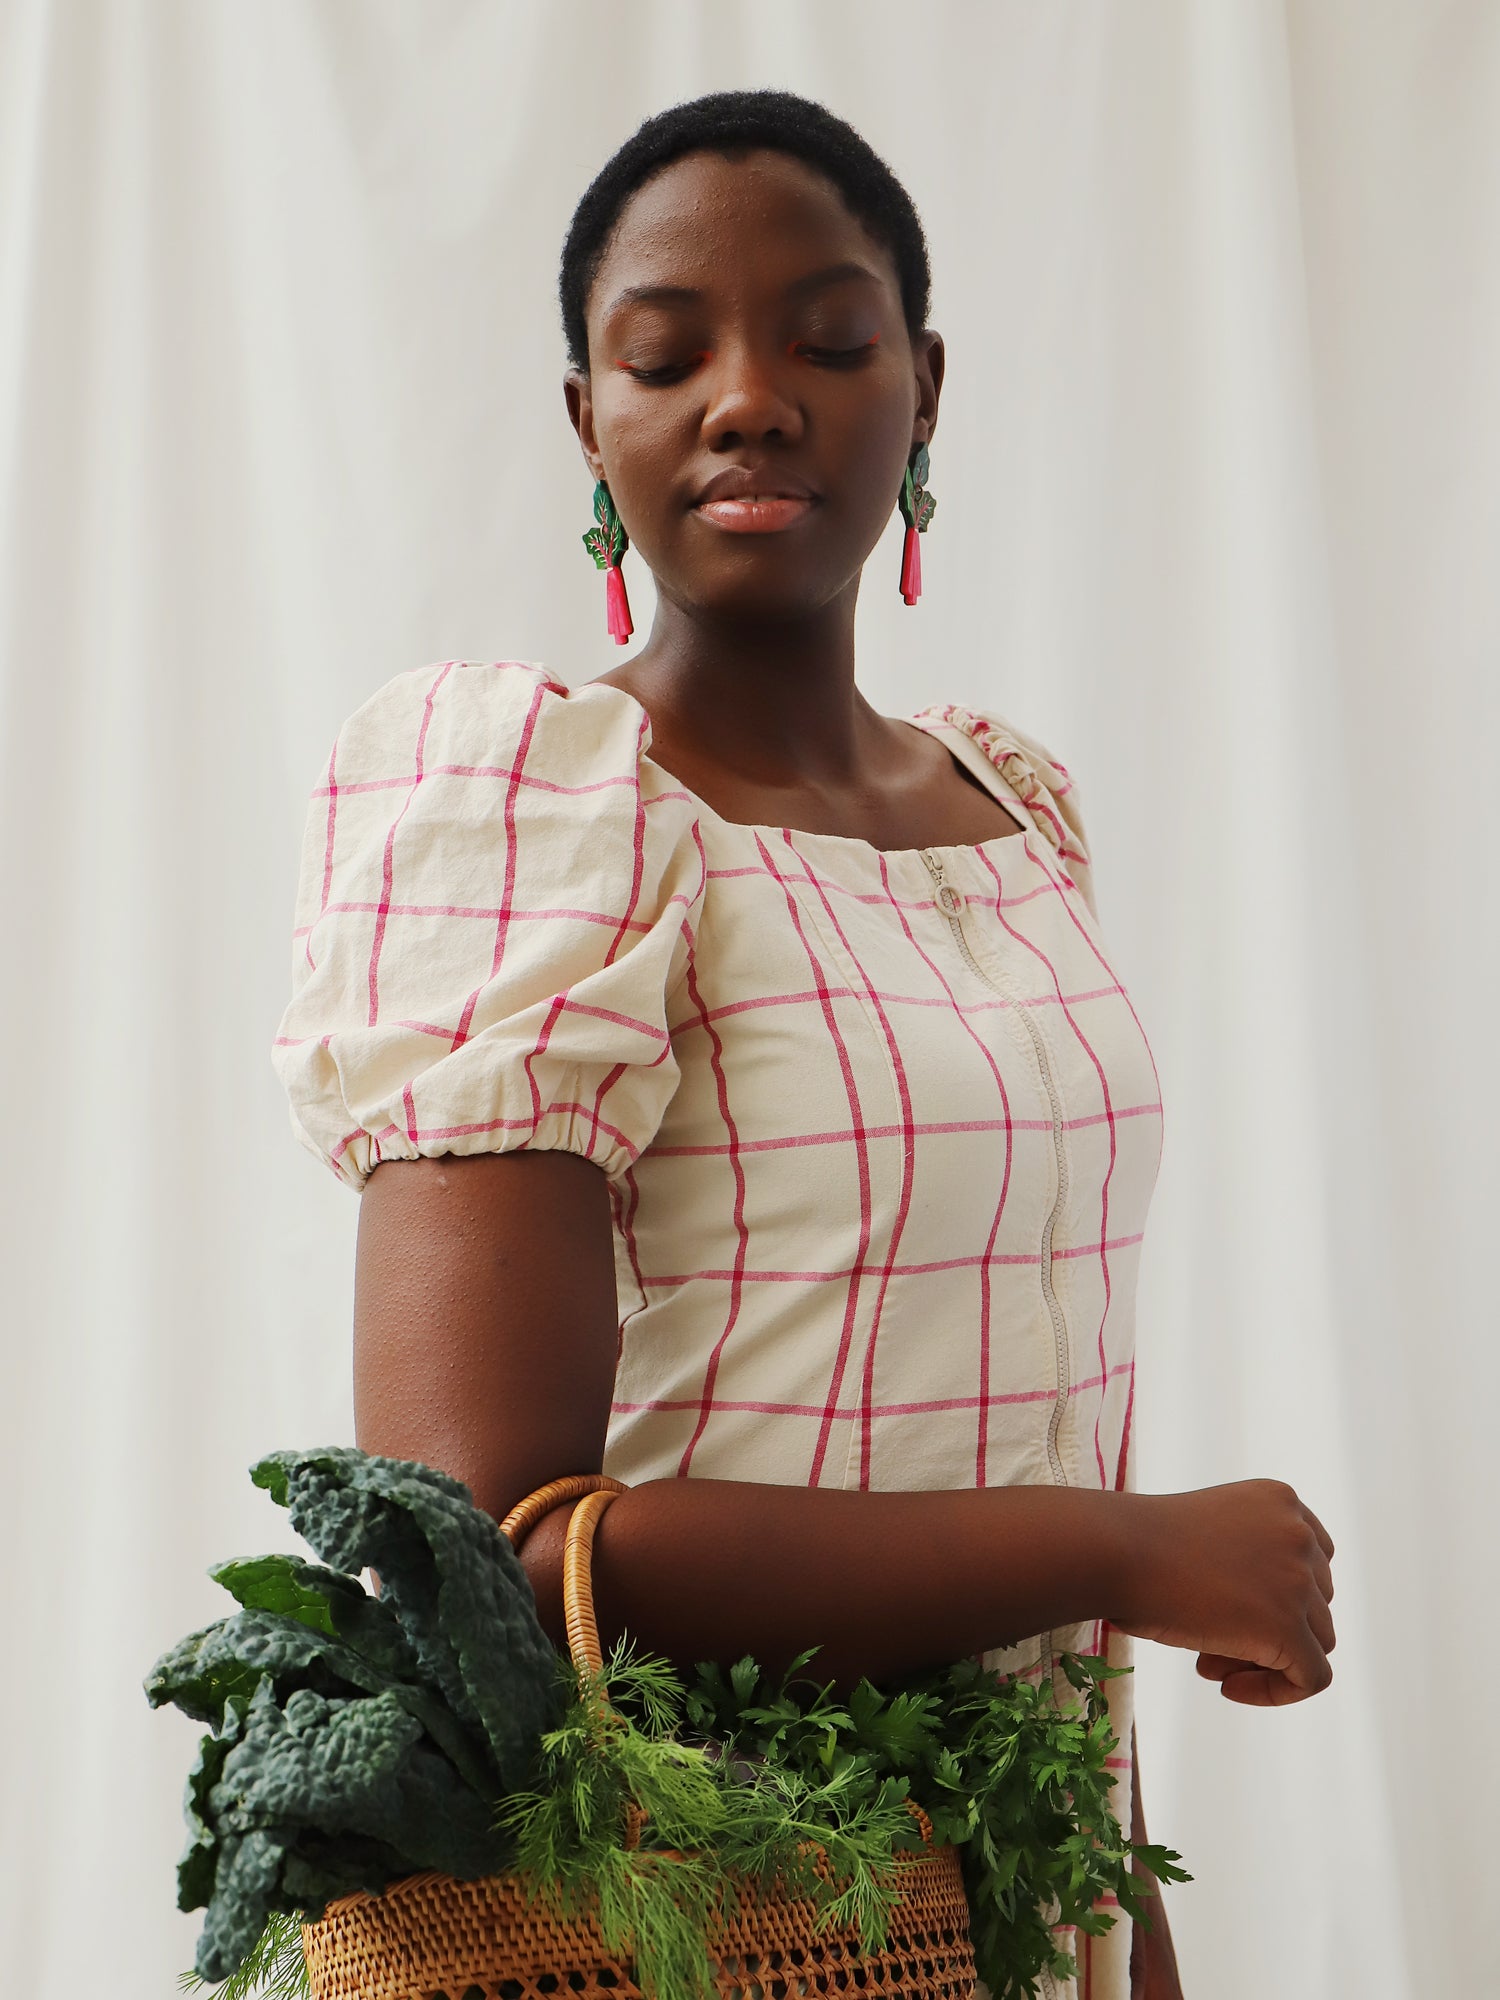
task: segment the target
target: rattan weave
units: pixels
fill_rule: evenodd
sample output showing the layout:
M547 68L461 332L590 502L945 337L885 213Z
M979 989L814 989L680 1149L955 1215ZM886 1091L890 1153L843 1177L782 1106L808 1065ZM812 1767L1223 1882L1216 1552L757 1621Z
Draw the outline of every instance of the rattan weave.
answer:
M330 1904L319 1922L302 1927L312 2000L646 2000L630 1965L609 1953L588 1913L569 1919L528 1898L516 1878L501 1875L470 1882L426 1871L392 1884L380 1895L355 1894ZM744 1885L710 1937L720 2000L812 2000L812 1996L886 1996L892 2000L972 2000L976 1978L958 1850L949 1845L931 1846L931 1825L918 1813L929 1851L894 1858L900 1898L890 1913L886 1948L876 1955L863 1952L853 1927L817 1925L813 1902ZM516 1541L552 1506L588 1497L570 1517L564 1581L573 1658L597 1671L600 1651L587 1580L593 1528L620 1488L613 1481L581 1475L543 1487L501 1525ZM631 1819L626 1842L634 1846L641 1820Z

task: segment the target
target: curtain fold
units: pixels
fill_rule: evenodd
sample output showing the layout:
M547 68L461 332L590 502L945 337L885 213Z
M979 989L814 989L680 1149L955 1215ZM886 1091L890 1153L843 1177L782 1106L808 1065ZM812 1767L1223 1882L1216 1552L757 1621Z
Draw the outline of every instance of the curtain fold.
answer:
M244 1471L267 1448L352 1439L348 1348L356 1201L295 1145L268 1058L288 984L292 895L304 803L339 721L394 672L443 657L536 658L573 683L613 665L598 576L579 547L592 490L563 410L554 269L572 205L606 155L652 110L711 88L774 83L826 100L890 159L924 214L948 359L919 607L899 602L900 519L869 561L860 607L861 685L888 714L944 700L998 708L1064 757L1085 799L1103 923L1162 1069L1166 1141L1140 1296L1140 1485L1161 1491L1262 1474L1293 1482L1339 1543L1336 1682L1325 1696L1273 1715L1224 1704L1181 1654L1140 1649L1140 1753L1152 1836L1181 1848L1197 1879L1169 1903L1189 1997L1392 2000L1489 1990L1500 1956L1488 1925L1485 1669L1500 1639L1490 1575L1492 1415L1500 1385L1487 1245L1495 1192L1495 665L1500 627L1500 15L1479 0L995 4L519 5L487 0L236 8L225 0L13 0L0 14L0 812L5 842L5 1389L8 1764L0 1870L14 1988L60 2000L94 1976L153 2000L190 1961L199 1920L172 1909L191 1726L148 1711L138 1682L167 1643L224 1612L208 1563L291 1541ZM650 584L627 557L638 635L650 627Z

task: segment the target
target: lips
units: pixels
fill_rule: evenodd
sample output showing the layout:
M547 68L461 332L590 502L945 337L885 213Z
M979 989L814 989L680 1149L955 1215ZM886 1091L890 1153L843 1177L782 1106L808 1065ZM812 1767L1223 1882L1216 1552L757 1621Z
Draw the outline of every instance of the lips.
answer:
M713 477L701 491L693 507L700 518L721 529L737 533L768 533L790 528L813 512L821 497L805 481L787 472L745 467L727 467Z
M792 499L815 500L820 497L810 484L785 470L732 466L721 469L698 493L694 505L699 506L719 500L771 500Z
M695 510L699 517L726 531L734 533L772 533L791 528L811 514L815 503L806 498L772 498L768 499L729 499L704 503Z

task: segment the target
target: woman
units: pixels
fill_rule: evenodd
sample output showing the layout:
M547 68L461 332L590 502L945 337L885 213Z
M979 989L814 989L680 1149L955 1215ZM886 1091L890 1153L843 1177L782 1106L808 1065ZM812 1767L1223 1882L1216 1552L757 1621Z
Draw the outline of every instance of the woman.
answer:
M562 262L567 407L599 495L596 559L618 559L614 512L656 578L660 608L640 653L573 692L527 663L449 663L398 676L345 725L311 809L301 897L297 986L277 1051L300 1135L363 1194L356 1275L355 1386L359 1445L449 1469L496 1515L557 1474L603 1468L631 1485L602 1523L594 1565L601 1624L681 1663L751 1653L774 1665L819 1642L824 1675L881 1678L983 1652L1000 1671L1051 1673L1069 1648L1128 1662L1132 1635L1192 1648L1229 1699L1267 1705L1305 1698L1330 1680L1330 1539L1288 1486L1261 1480L1160 1497L1130 1491L1135 1261L1160 1151L1160 1102L1148 1045L1101 942L1077 797L1062 764L1003 717L941 706L901 720L878 715L855 687L854 613L862 566L935 433L945 350L927 323L927 251L909 197L856 133L816 104L770 92L717 94L651 119L603 170L579 204ZM1134 1944L1125 1918L1104 1939L1080 1939L1080 1992L1093 2000L1179 1992L1165 1921ZM545 1623L561 1639L559 1516L524 1547ZM1133 1746L1128 1678L1110 1683L1121 1750ZM1120 1756L1116 1800L1132 1810L1132 1758Z

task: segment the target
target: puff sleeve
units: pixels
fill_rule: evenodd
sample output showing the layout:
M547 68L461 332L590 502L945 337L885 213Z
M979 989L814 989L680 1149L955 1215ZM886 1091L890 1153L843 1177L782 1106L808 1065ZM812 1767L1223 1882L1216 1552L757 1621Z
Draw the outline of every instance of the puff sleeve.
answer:
M650 1142L678 1082L667 1008L689 965L706 872L694 801L642 757L651 735L645 711L621 690L603 685L571 692L531 663L447 663L397 676L345 723L309 805L298 890L291 997L273 1051L298 1138L356 1189L381 1160L526 1149L573 1150L619 1176Z

